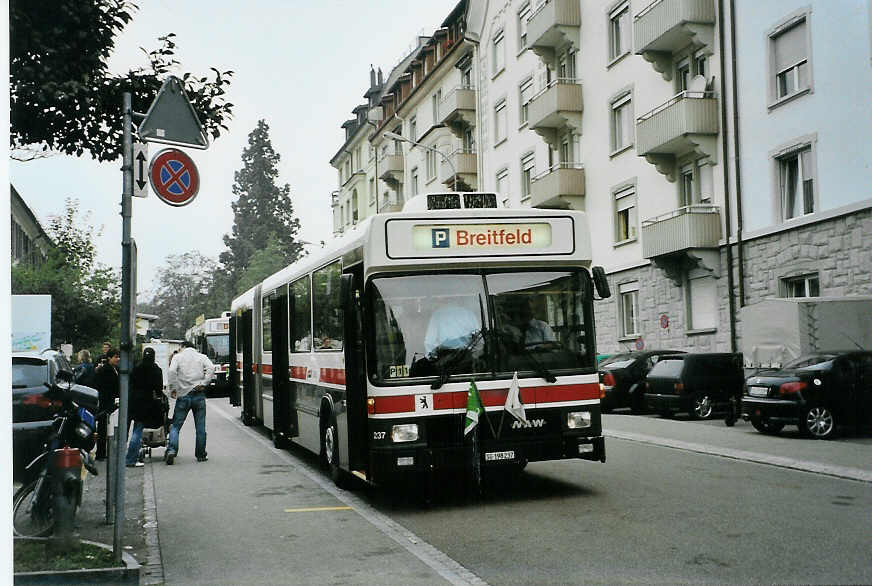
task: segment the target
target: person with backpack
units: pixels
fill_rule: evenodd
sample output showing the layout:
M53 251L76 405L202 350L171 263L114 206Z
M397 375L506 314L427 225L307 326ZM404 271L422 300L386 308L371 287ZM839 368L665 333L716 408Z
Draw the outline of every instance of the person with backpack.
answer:
M155 352L152 347L144 348L141 362L132 369L130 380L130 401L129 422L133 421L133 430L130 436L125 462L127 467L140 467L144 464L138 461L144 427L155 428L163 426L163 407L162 403L163 387L163 375L162 370L155 362Z

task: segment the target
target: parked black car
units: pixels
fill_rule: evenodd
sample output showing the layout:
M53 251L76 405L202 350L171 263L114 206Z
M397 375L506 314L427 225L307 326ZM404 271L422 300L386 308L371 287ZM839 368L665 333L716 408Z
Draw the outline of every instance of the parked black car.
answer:
M54 384L67 377L72 378L72 369L64 354L53 350L46 350L40 353L32 352L16 352L12 354L12 390L13 452L13 477L18 479L28 463L42 452L42 448L51 429L53 416L62 407L61 402L47 398L48 388L45 384ZM73 384L72 389L81 396L92 397L94 407L97 402L97 391L83 385ZM68 383L62 382L63 387Z
M858 427L872 422L872 351L830 351L806 355L786 364L780 369L761 372L747 379L745 393L742 399L742 415L759 431L766 433L777 433L786 425L797 425L803 435L821 439L832 438L840 425L854 425Z
M731 397L736 401L741 397L744 386L743 358L741 353L690 353L681 355L665 356L653 367L646 377L646 391L645 396L648 407L666 417L676 412L687 412L694 418L704 419L710 417L715 410L730 406Z
M599 365L599 376L604 395L601 401L601 411L607 413L616 408L630 407L633 413L640 413L646 411L644 379L653 366L664 356L671 356L685 352L677 350L651 350L645 351L621 353L611 356Z

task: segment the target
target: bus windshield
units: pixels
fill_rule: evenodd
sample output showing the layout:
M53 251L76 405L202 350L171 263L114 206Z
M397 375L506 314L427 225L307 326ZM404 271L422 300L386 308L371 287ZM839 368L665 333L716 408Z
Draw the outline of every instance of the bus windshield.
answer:
M222 334L218 335L210 335L206 336L206 355L214 364L222 364L229 363L230 359L229 342L229 334Z
M459 273L422 274L409 276L379 277L372 280L370 299L372 322L369 350L370 375L376 384L388 383L397 378L437 377L442 380L451 375L483 378L511 376L513 372L553 380L554 375L594 370L591 304L585 293L590 288L581 285L589 276L586 271L539 270L522 272L488 271L479 274Z

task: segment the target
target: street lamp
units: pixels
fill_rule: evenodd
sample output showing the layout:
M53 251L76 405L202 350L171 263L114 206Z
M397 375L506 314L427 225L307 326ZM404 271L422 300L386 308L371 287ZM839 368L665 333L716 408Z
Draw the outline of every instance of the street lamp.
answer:
M457 174L455 166L447 156L440 151L434 148L392 132L386 131L382 135L386 138L419 146L425 149L433 152L439 155L451 168L453 180L453 191L457 192Z

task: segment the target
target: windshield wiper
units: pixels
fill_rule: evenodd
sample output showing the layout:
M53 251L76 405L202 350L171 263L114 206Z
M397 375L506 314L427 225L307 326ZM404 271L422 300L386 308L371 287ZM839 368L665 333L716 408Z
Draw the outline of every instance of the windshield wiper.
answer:
M449 368L455 364L461 356L467 353L483 334L483 330L480 329L472 334L469 341L463 347L454 350L448 355L436 359L434 363L439 368L439 378L431 384L431 389L436 390L442 387L448 380L450 376Z
M543 364L541 362L529 348L522 342L519 346L523 353L523 355L530 359L530 361L534 367L534 371L549 383L553 383L557 380L554 374ZM498 330L494 330L498 337L503 340L506 346L514 348L516 345L512 339L504 332Z

